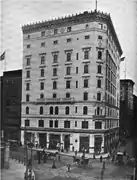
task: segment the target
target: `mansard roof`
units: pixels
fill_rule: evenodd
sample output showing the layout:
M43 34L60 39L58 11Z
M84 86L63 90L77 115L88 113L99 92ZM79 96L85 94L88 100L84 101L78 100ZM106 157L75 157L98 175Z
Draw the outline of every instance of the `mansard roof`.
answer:
M94 10L96 11L90 11L92 12L85 11L82 13L77 14L69 16L56 19L54 19L47 21L37 22L32 24L28 24L23 26L22 27L23 34L31 33L33 32L42 31L44 29L52 29L60 27L69 26L71 26L75 24L78 24L95 21L101 21L107 23L108 26L113 36L117 46L119 50L120 55L122 55L122 50L116 33L111 19L110 14L105 13L98 11Z

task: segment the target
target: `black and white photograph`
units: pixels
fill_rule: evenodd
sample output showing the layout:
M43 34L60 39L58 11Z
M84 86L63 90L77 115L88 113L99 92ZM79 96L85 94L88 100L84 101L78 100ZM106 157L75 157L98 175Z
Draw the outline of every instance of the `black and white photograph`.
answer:
M137 0L0 0L0 124L0 151L1 159L0 172L1 180L137 180Z

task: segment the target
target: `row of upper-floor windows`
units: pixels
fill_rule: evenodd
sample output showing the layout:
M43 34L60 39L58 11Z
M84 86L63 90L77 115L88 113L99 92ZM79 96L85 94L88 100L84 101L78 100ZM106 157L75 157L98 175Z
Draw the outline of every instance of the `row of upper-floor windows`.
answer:
M59 113L59 107L57 106L55 106L55 108L52 106L50 106L49 109L49 114L51 115L55 115L53 114L58 115ZM103 115L103 111L101 107L97 107L95 110L95 115L99 116ZM65 114L67 115L71 115L70 111L70 107L68 106L66 106L65 109ZM89 107L85 106L83 108L83 115L88 115L88 108ZM42 114L40 115L44 114L44 108L42 105L39 110L39 114ZM30 110L29 106L27 106L25 112L27 113L25 114L30 114ZM75 107L75 113L79 112L78 111L78 107Z
M111 95L106 92L105 95L106 102L108 102L108 104L115 106L116 106L116 96L115 98Z
M97 88L102 88L102 80L101 79L97 79ZM66 83L66 87L63 88L70 89L71 89L71 80L67 80ZM53 81L53 86L52 86L54 90L57 89L58 89L58 81ZM84 80L84 88L88 88L89 86L89 80L87 79L88 80ZM40 90L44 90L45 84L44 82L40 82ZM30 82L27 82L26 85L26 91L29 91L30 89ZM76 83L76 88L79 88L79 85L77 80Z
M117 68L117 67L112 58L110 54L107 53L106 59L106 63L108 67L109 67L112 71L116 76Z
M56 67L55 66L52 70L52 76L58 76L58 68ZM74 69L70 66L67 66L66 69L66 74L64 75L71 75L71 70ZM84 74L85 74L89 73L89 66L90 65L86 64L84 66ZM97 65L97 72L98 74L102 74L102 66L101 65ZM43 68L41 69L40 70L40 77L45 77L45 69ZM31 78L31 71L30 70L26 70L26 78ZM76 68L76 74L80 73L79 72L79 70L77 66Z
M116 81L117 77L116 76L113 72L113 71L110 70L106 64L106 76L111 82L112 83L116 86Z
M59 52L52 52L53 59L53 63L58 63L59 56ZM67 51L66 54L66 61L68 62L72 60L72 51ZM90 58L90 52L88 48L87 50L85 49L83 53L84 53L84 57L82 57L86 60ZM103 54L102 50L99 50L98 48L97 53L97 59L100 59L101 60L103 56ZM26 66L30 66L31 64L31 56L27 56L26 59ZM40 56L41 62L39 63L44 64L45 64L46 56L47 55L42 55ZM79 53L76 53L76 60L79 60Z
M106 78L106 91L111 92L109 93L114 94L112 95L116 97L116 88L109 79Z

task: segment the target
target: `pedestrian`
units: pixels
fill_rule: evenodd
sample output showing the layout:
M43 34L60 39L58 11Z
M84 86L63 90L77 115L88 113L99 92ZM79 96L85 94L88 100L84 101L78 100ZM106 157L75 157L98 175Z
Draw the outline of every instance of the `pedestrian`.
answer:
M77 155L77 149L75 152L75 158Z
M100 162L102 162L102 158L103 159L101 155L100 157Z
M70 171L70 164L67 165L68 171L69 173Z
M93 155L93 159L95 159L95 152Z
M102 169L105 170L105 162L103 162L103 164Z
M61 148L61 152L64 152L63 145Z
M72 150L74 153L74 146L72 146Z

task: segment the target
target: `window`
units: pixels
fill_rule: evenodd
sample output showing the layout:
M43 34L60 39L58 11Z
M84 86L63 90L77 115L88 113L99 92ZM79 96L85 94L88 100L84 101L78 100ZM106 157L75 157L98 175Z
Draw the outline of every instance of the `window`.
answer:
M30 35L28 35L28 39L30 39Z
M65 109L65 114L68 115L69 113L69 109L68 105Z
M55 111L56 116L59 112L59 109L56 105L55 110Z
M88 79L84 79L84 88L88 88Z
M40 114L43 114L43 107L41 105L40 110Z
M55 120L54 124L55 122L54 127L57 128L58 128L58 120Z
M70 93L66 93L66 98L70 98Z
M45 64L45 56L41 56L41 64Z
M84 73L88 73L88 65L86 63L84 66Z
M53 107L51 105L50 110L49 114L50 113L52 116L53 112Z
M102 40L102 35L101 37L99 34L98 39Z
M44 69L41 69L41 77L44 77Z
M38 126L40 127L44 127L44 120L39 120L39 122Z
M57 81L53 81L53 89L57 89Z
M71 73L71 67L66 67L66 75L70 75Z
M101 93L99 93L101 92L97 93L97 101L101 101Z
M102 29L103 29L103 24L99 23L99 28Z
M66 120L65 122L64 120L64 128L70 128L70 121Z
M25 120L25 126L30 126L30 120L26 119L28 120Z
M57 76L57 68L53 68L53 76Z
M97 73L101 74L102 67L103 66L99 65L97 67Z
M66 82L66 89L69 89L70 87L70 81L68 79Z
M90 37L91 36L87 35L86 34L85 39L89 39Z
M26 48L30 48L30 44L26 46L28 47Z
M41 47L45 47L45 42L42 42L41 45Z
M58 40L57 40L53 41L54 46L56 44L58 44Z
M86 24L85 28L88 28L89 26L90 25Z
M100 115L100 107L97 107L97 115Z
M28 71L30 70L26 71L26 78L30 78L30 71Z
M98 59L102 59L102 51L99 50L98 53Z
M67 61L71 61L71 53L69 51L66 55Z
M89 51L85 50L87 51L84 51L84 59L89 59Z
M88 129L88 121L82 121L82 129Z
M88 114L88 110L87 106L84 106L83 109L83 114L86 115Z
M69 38L67 39L67 43L70 42L71 42L71 40L73 39Z
M102 129L102 122L97 121L96 123L95 121L95 129Z
M40 95L40 99L43 99L44 98L44 94L42 92Z
M75 121L75 127L77 127L77 121Z
M27 58L26 61L26 65L29 66L30 66L30 58Z
M45 31L42 31L41 33L41 37L44 37L45 35Z
M98 79L97 82L97 88L101 88L101 79Z
M44 90L44 82L40 82L40 90Z
M67 27L67 32L71 32L71 27Z
M26 114L29 114L29 107L26 107Z
M75 113L77 113L77 107L75 107Z
M28 93L26 96L26 101L29 102L30 97Z
M79 56L78 52L77 54L76 52L76 60L78 60Z
M53 98L56 98L57 97L55 92L54 94L53 92Z
M78 81L76 81L76 88L78 88Z
M58 33L58 29L54 29L54 34L57 34Z
M78 67L76 67L76 74L78 74Z
M50 120L49 123L49 127L52 128L53 126L53 120Z
M58 55L56 54L54 54L53 57L53 63L57 63L58 59Z
M83 97L84 100L88 100L88 93L86 92L84 92Z
M26 83L26 90L29 91L30 89L30 83Z

